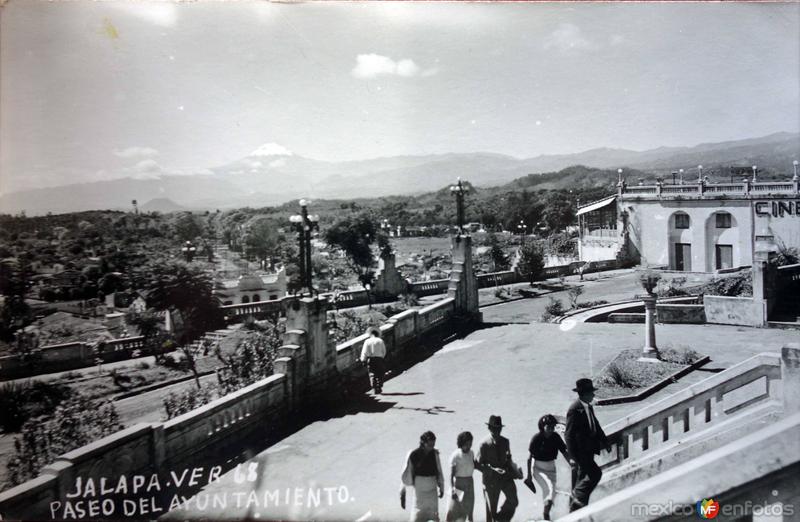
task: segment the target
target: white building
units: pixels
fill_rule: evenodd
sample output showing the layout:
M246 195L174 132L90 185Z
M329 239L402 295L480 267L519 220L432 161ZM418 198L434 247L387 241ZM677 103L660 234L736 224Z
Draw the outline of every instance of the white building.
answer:
M618 194L580 207L577 213L579 221L579 254L582 261L625 259L645 265L658 266L681 271L708 272L752 265L754 252L761 250L775 251L782 247L800 248L800 196L797 173L791 180L778 182L760 182L747 179L737 183L709 183L705 181L671 185L666 184L627 186L623 180L618 185Z
M277 273L269 275L247 274L241 276L237 279L217 282L214 292L223 305L242 304L278 299L286 295L287 284L285 272L282 267Z

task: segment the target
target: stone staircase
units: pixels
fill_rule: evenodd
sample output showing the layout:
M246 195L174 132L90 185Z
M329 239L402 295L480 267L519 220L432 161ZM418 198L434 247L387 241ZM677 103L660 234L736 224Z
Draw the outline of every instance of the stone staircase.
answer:
M631 414L604 428L613 447L610 454L604 452L597 460L603 471L603 479L593 494L589 506L559 519L566 521L673 520L676 509L683 514L702 498L725 498L729 500L775 503L777 499L758 496L764 485L794 474L793 470L800 466L800 346L783 347L782 353L762 353ZM795 479L780 491L781 502L793 499L800 500L800 486ZM664 509L640 510L641 506L656 506L660 499L673 507L666 515ZM797 520L791 515L777 520Z

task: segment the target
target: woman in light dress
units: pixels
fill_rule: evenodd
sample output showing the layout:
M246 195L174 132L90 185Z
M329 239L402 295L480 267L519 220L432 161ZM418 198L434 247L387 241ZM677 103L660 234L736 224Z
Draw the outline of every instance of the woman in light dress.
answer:
M406 487L414 487L415 499L410 518L411 522L420 522L439 521L438 508L438 499L443 497L443 478L439 453L435 448L436 437L433 432L427 431L421 435L419 447L411 451L407 456L402 476L403 485L400 494L401 505L405 510L406 496Z
M474 471L480 467L471 449L473 442L473 435L466 430L457 436L457 448L451 456L450 460L451 470L451 496L446 517L446 522L455 522L474 521L473 514L475 496L473 476Z

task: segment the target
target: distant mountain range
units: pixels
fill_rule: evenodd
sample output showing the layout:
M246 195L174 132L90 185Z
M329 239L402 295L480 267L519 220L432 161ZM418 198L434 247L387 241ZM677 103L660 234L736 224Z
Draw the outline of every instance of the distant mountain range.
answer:
M412 194L438 190L460 176L475 185L484 187L500 185L531 174L551 173L576 165L605 169L633 169L653 175L663 175L680 168L691 170L701 163L711 175L725 176L729 166L758 165L761 173L791 175L792 161L800 156L800 133L777 133L764 137L686 147L663 147L647 151L601 148L574 154L540 156L524 159L493 153L458 153L418 156L403 156L344 162L327 162L297 156L274 144L264 145L251 155L226 165L210 169L211 173L143 179L128 178L39 189L6 194L0 197L0 213L16 213L24 210L28 214L59 213L93 209L129 209L133 198L143 203L139 209L167 212L184 209L221 209L247 206L256 207L276 205L301 197L336 199Z

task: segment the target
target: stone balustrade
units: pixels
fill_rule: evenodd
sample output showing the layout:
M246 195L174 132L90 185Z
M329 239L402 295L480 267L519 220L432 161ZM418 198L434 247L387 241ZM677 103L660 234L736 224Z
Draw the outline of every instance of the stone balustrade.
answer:
M750 406L775 397L775 382L781 380L781 356L774 353L762 353L659 401L618 420L604 428L612 446L612 453L602 452L598 463L603 468L609 468L623 464L665 444L679 441L723 420L728 416Z
M800 187L797 181L784 181L752 182L747 180L739 183L706 183L690 182L682 184L628 185L619 188L618 195L623 198L628 197L655 197L660 198L693 197L702 198L704 194L708 194L715 198L726 195L739 198L760 197L767 195L785 195L790 196L800 194Z

